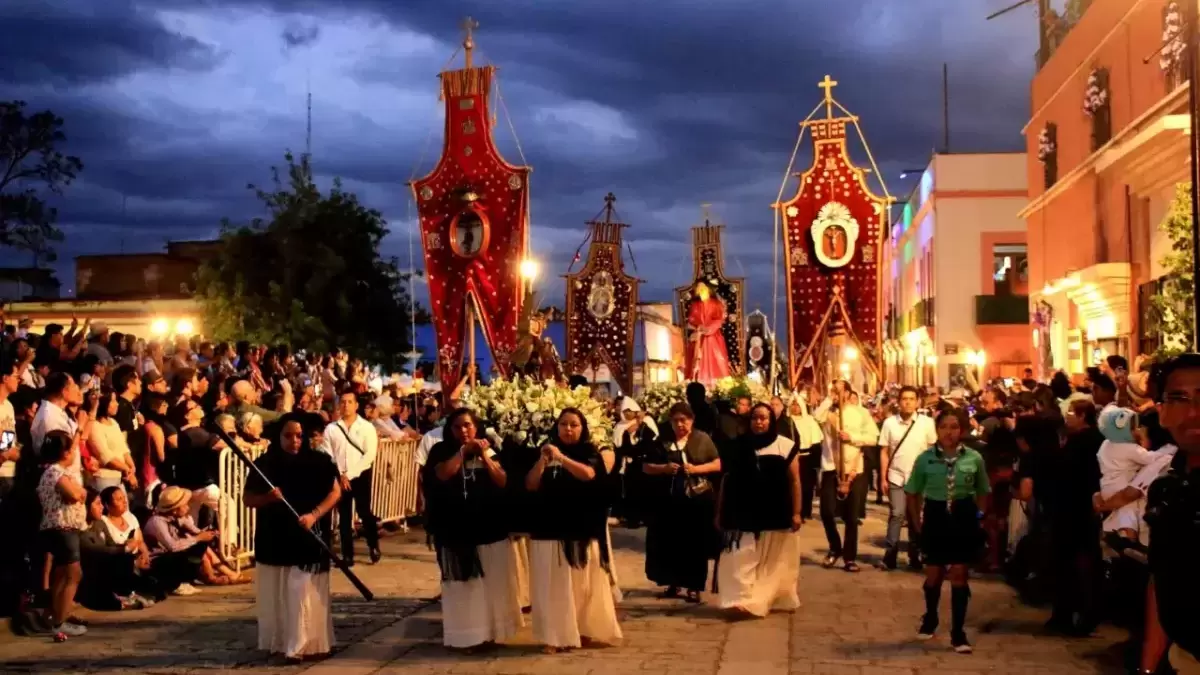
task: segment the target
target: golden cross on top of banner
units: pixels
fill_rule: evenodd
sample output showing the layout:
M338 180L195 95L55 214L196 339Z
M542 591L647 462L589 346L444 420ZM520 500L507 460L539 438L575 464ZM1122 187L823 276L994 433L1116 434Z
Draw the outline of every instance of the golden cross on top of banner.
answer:
M828 74L824 76L823 81L818 83L818 86L824 90L825 103L827 110L827 117L832 119L832 106L833 102L832 91L834 87L838 86L838 82L834 80Z

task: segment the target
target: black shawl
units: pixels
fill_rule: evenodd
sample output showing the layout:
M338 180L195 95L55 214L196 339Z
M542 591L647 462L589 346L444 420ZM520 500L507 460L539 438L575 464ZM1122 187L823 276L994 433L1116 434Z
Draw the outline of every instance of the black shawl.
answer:
M282 491L284 497L301 515L313 511L332 491L338 476L337 467L328 455L305 447L297 453L289 453L276 446L272 447L254 462L271 483ZM283 503L273 503L258 509L255 536L255 560L261 564L297 567L308 573L329 572L330 560L327 553L298 523L295 517ZM331 514L327 514L312 527L328 546L332 542ZM264 493L270 490L256 472L251 471L247 477L246 490L253 493Z
M436 444L431 450L424 469L423 484L425 488L427 511L426 528L436 552L443 581L465 581L479 577L483 574L477 550L478 546L491 544L505 539L508 534L505 516L505 498L504 489L495 484L478 458L469 458L461 470L446 480L440 480L435 472L438 465L452 458L460 451L462 443L455 439L447 439Z
M601 546L602 564L608 570L610 557L607 545L606 529L609 500L605 489L607 472L601 455L597 448L589 442L568 445L556 440L550 440L567 458L590 466L596 472L592 481L580 481L564 468L551 466L545 468L537 495L537 512L533 522L531 537L536 540L554 540L562 542L565 556L571 567L580 568L587 566L587 550L591 541L598 540Z
M758 534L765 531L790 529L794 507L792 500L792 480L789 468L800 449L793 441L785 457L775 453L758 454L779 442L787 444L791 441L776 433L773 423L768 432L761 434L748 434L740 438L728 448L722 458L722 466L725 473L721 520L725 534L724 543L727 550L736 544L742 533Z

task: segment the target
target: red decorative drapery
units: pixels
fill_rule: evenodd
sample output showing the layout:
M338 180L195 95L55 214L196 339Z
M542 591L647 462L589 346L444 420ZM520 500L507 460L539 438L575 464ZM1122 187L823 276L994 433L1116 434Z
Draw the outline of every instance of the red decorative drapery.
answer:
M524 291L519 269L527 249L528 178L531 168L511 165L502 158L494 145L488 97L495 70L489 66L445 72L440 75L445 106L445 135L442 156L431 174L412 183L418 210L425 265L438 350L437 361L443 391L452 391L460 377L464 355L467 302L472 302L496 364L502 374L508 376L511 356L516 346L518 322Z
M610 193L607 220L589 222L591 240L586 264L579 272L566 275L567 297L566 322L566 359L568 372L574 374L596 369L602 364L608 367L614 380L627 395L633 392L633 360L635 315L637 310L639 280L624 271L622 253L622 231L627 225L612 221L611 203L615 200Z
M852 164L846 149L846 126L854 119L830 117L807 123L813 139L813 164L801 174L797 194L779 206L783 223L788 300L790 384L795 387L799 380L817 381L815 370L822 368L822 355L815 348L805 360L806 351L821 336L817 333L835 295L834 288L840 288L849 323L847 327L862 345L875 352L862 354L862 358L876 360L880 352L879 263L881 238L887 227L888 199L874 195L866 183L864 170ZM834 311L834 320L840 320L839 312Z

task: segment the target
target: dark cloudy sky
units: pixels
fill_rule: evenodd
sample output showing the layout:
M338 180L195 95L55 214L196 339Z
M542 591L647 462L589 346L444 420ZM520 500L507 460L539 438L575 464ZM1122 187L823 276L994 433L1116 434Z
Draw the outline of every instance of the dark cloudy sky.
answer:
M772 211L801 118L820 100L816 84L827 72L840 82L837 98L858 115L892 193L903 197L913 186L898 176L904 168L923 166L941 137L941 63L950 63L952 145L956 151L1020 149L1036 40L1032 8L987 23L983 18L1008 0L460 0L13 0L0 3L0 98L20 98L64 116L71 150L87 167L59 205L67 242L59 252L64 288L72 288L74 254L159 250L165 240L215 237L221 217L245 220L260 213L245 184L266 181L285 150L304 148L306 73L312 73L314 161L323 183L336 175L392 223L385 250L407 264L411 213L405 181L430 169L441 146L441 111L435 78L462 39L457 25L468 13L480 21L477 39L483 60L500 65L501 90L526 159L534 166L532 214L535 252L556 275L563 273L608 190L617 193L619 214L628 222L645 299L664 299L691 272L687 236L705 201L728 226L727 268L749 278L752 305L770 306ZM521 160L507 121L501 112L497 144L510 161Z

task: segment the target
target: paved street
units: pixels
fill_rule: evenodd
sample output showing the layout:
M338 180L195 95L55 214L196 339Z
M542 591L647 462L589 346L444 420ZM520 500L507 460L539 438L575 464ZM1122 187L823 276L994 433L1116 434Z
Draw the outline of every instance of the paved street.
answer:
M90 615L93 629L88 636L59 645L44 639L0 637L0 669L5 672L105 673L126 670L177 675L227 671L316 675L433 675L441 673L596 675L655 672L667 675L814 674L911 675L915 673L1120 673L1117 645L1124 634L1107 626L1093 639L1069 640L1039 635L1045 612L1020 606L1009 589L998 581L975 580L969 630L977 651L968 657L951 653L945 636L923 645L912 639L922 608L918 576L903 572L885 573L867 568L858 576L817 566L825 547L820 526L813 521L802 532L805 552L801 576L802 609L792 615L774 615L763 621L729 623L714 609L658 600L642 575L642 532L614 531L619 576L627 598L620 608L625 640L621 647L545 656L530 644L527 628L518 644L477 655L452 654L440 646L438 604L427 601L436 595L435 566L419 532L385 538L385 562L355 567L380 598L372 605L356 600L340 577L335 583L336 633L343 649L332 659L315 665L290 667L268 661L254 650L252 587L207 590L194 598L175 598L147 611ZM868 563L877 558L884 525L876 511L864 526ZM943 602L948 624L948 591Z

